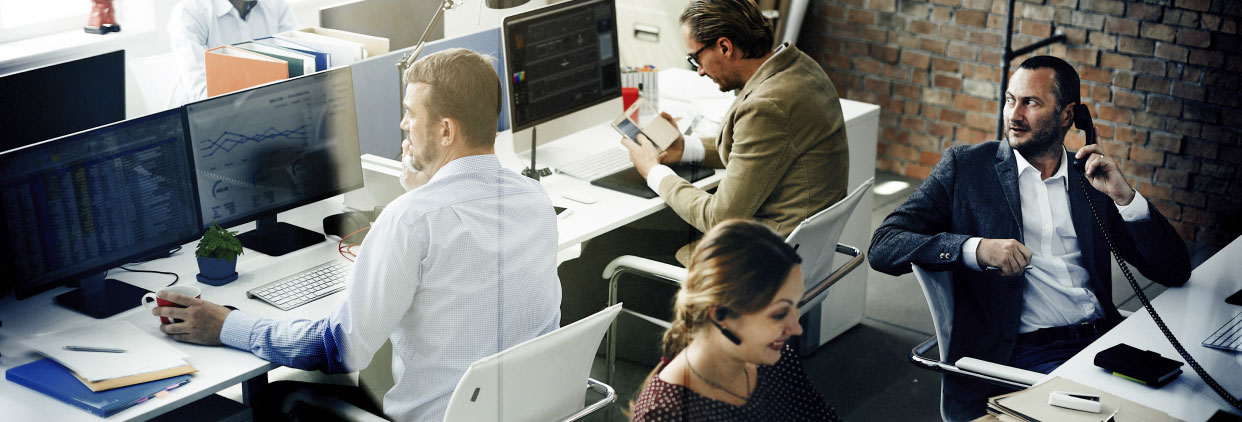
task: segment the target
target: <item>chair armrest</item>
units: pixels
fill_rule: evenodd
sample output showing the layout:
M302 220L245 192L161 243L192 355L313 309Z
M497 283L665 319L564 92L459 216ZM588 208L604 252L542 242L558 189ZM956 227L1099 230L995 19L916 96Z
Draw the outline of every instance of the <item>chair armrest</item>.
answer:
M813 304L822 301L824 295L826 295L827 289L839 281L846 275L861 265L865 257L858 248L848 245L838 243L836 247L836 252L852 256L850 260L827 276L806 290L798 304L799 311L806 313Z
M617 395L613 387L588 377L587 382L588 389L604 395L601 399L587 406L583 409L560 421L564 422L575 421L580 419L604 408L610 405L616 401Z
M385 418L373 414L336 397L316 393L308 388L302 388L290 394L285 400L283 410L289 412L295 404L299 403L317 408L331 413L342 420L350 422L387 422Z
M636 256L624 255L613 260L607 265L602 276L606 279L612 279L624 273L631 273L668 282L674 285L679 285L687 276L687 269Z
M1042 379L1046 375L972 358L960 358L957 365L922 356L938 346L937 337L934 336L916 346L911 351L909 357L910 362L918 367L948 374L954 374L971 378L997 385L1020 390L1028 388ZM966 363L966 367L958 366L962 363ZM986 372L975 372L981 369Z
M1046 375L1036 372L968 357L964 357L957 361L956 366L963 370L1029 385L1034 385L1041 381Z

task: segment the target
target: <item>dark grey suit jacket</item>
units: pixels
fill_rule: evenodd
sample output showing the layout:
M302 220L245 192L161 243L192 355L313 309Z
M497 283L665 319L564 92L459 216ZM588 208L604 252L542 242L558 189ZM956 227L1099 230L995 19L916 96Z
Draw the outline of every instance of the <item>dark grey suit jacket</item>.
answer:
M961 262L962 244L971 237L1023 240L1016 159L1008 142L993 141L977 145L953 147L945 151L935 169L906 202L889 215L873 235L869 258L871 266L878 271L894 275L910 272L912 262L930 271L953 271L954 314L947 360L951 362L965 356L1001 363L1010 361L1019 327L1025 283L1023 276L1003 277L996 271L974 271ZM1126 223L1110 198L1088 186L1091 200L1108 226L1113 243L1124 260L1133 265L1146 277L1169 286L1182 285L1189 279L1190 267L1186 246L1167 220L1151 204L1149 220ZM1081 185L1087 182L1081 172L1069 166L1069 199L1073 222L1090 279L1088 284L1099 300L1107 318L1117 321L1121 318L1113 302L1109 250L1103 234L1093 219ZM945 394L958 400L977 401L997 393L990 385L955 376L945 378Z

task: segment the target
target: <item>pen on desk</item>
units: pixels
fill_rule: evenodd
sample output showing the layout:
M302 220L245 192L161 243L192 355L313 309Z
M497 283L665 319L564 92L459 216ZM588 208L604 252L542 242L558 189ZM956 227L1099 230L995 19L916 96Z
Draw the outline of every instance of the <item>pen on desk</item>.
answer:
M125 353L128 351L124 349L112 348L97 347L85 346L76 346L71 345L62 347L65 350L73 351L92 352L117 353Z

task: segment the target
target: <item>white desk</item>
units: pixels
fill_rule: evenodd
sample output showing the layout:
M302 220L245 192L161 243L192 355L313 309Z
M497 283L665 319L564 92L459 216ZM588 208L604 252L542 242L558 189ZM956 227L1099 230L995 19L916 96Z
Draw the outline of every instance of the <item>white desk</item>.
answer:
M191 382L163 397L130 408L106 420L145 420L162 414L233 385L264 374L279 366L257 358L248 352L226 347L209 347L175 342L160 332L158 319L142 308L136 308L104 320L96 320L53 304L53 297L69 289L61 287L18 302L11 295L0 301L0 356L0 372L43 357L18 342L22 339L35 334L90 324L127 320L190 355L186 360L200 371L193 374ZM336 242L326 242L279 257L270 257L250 250L238 258L239 280L218 288L200 283L195 278L197 268L193 253L195 242L186 245L175 256L133 268L178 272L180 283L200 287L204 298L220 304L232 305L255 315L277 318L319 318L327 315L344 296L334 295L286 312L261 302L245 298L245 291L339 256ZM18 384L5 380L0 382L0 419L18 421L99 421L95 415ZM281 214L281 220L322 232L322 216L341 211L341 199L337 197ZM154 291L172 282L169 276L118 271L110 273L110 277ZM253 230L254 224L250 223L234 229L241 231Z
M1153 300L1153 305L1173 333L1192 356L1234 396L1242 394L1242 354L1203 347L1201 342L1231 317L1242 311L1242 307L1224 303L1224 298L1242 287L1242 238L1238 238L1193 271L1189 282L1183 287L1169 289ZM1206 420L1219 408L1242 414L1218 397L1188 365L1183 366L1183 373L1177 379L1161 388L1155 389L1114 376L1095 366L1093 362L1095 355L1104 349L1123 342L1140 349L1149 350L1179 361L1183 360L1168 342L1145 310L1140 310L1050 374L1104 390L1125 398L1168 413L1172 416L1193 422Z

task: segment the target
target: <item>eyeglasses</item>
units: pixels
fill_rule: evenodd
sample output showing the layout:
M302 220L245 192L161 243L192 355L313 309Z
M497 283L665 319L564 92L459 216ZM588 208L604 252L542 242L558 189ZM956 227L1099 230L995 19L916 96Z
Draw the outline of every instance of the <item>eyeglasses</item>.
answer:
M693 53L687 54L686 59L689 64L696 70L700 68L700 64L698 58L699 54L700 54L705 50L714 45L715 44L707 44Z

